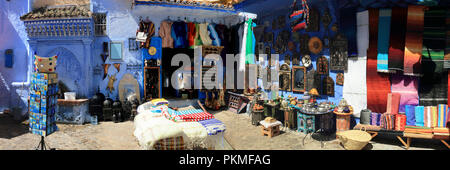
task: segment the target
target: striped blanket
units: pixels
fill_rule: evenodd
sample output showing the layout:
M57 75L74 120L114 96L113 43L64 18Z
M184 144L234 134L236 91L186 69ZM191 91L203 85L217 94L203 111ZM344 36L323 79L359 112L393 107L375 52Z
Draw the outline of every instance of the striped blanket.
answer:
M216 135L219 133L224 132L226 129L225 124L224 124L220 121L216 119L211 119L207 120L203 120L198 122L199 123L205 128L209 136Z
M391 25L391 21L392 9L380 9L379 12L378 42L377 69L378 72L389 72L388 69L388 62L389 42Z
M181 111L177 111L170 109L168 109L168 112L164 113L164 115L166 118L175 122L196 122L204 120L212 119L215 117L211 114L206 112L203 112L203 110L197 109L185 110Z

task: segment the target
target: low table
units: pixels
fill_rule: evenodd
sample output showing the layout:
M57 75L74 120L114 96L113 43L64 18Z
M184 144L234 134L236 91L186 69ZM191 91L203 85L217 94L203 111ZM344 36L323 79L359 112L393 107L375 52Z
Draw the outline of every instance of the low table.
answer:
M298 108L293 108L298 111L297 112L298 124L297 122L298 129L297 131L305 133L306 135L303 139L303 145L305 144L305 140L309 134L311 137L315 134L326 135L331 134L333 130L332 126L334 122L332 118L333 118L333 116L331 110L326 112L307 113ZM322 149L324 145L323 140L319 140L321 144Z
M56 122L61 123L78 124L80 125L86 122L91 122L91 117L89 113L89 101L88 99L66 100L62 99L58 99L56 117Z

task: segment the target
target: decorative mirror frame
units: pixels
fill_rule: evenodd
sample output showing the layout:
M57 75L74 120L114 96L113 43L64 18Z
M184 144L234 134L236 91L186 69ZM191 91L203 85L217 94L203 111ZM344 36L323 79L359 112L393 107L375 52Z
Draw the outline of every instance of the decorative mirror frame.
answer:
M323 85L322 91L323 89L323 94L326 94L327 96L334 97L334 80L330 77L329 76L323 79L322 87Z
M292 86L291 84L292 90L293 92L297 92L304 93L306 90L306 67L300 66L293 66L291 76L292 74L291 82L292 80ZM295 78L297 70L301 70L303 73L303 87L302 89L296 88L295 84L296 82L295 83Z
M309 13L309 20L308 25L306 29L306 32L316 32L320 31L320 12L315 8L310 8Z
M291 70L289 65L287 64L282 64L279 69L279 89L283 91L288 91L288 92L292 91L291 82ZM283 86L286 85L283 83L286 83L287 87ZM284 80L287 79L289 80Z
M316 63L316 67L318 71L319 74L324 75L328 75L329 71L329 64L328 59L324 56L320 56L322 57L319 57Z
M347 40L345 36L339 33L333 39L330 43L330 70L343 71L347 70L348 60L348 45Z

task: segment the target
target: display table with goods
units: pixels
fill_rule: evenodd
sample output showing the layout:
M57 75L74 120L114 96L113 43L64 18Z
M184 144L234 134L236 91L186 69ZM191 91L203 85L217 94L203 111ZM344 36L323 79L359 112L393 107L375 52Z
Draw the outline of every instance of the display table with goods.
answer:
M160 101L153 102L156 100L140 105L137 110L138 114L135 118L134 123L135 128L134 135L143 149L152 150L184 150L191 149L195 150L204 149L213 150L217 147L224 147L224 133L226 129L224 124L206 111L201 103L198 101L196 106L189 106L181 107L176 110L168 107L169 104L162 99L156 99Z
M91 122L91 117L89 113L89 100L87 99L78 99L72 100L58 99L57 104L57 108L56 121L59 123L63 123L76 124L80 125L87 122Z

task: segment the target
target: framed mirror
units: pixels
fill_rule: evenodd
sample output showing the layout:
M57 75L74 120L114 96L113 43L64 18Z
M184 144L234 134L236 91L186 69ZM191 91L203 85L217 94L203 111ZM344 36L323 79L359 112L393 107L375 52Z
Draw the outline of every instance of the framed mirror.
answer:
M292 91L291 88L291 70L289 65L285 63L280 66L279 75L279 89L283 91Z
M111 42L110 45L110 60L116 60L114 61L121 60L122 60L123 52L123 42Z
M333 39L330 43L330 70L335 70L339 71L340 70L344 71L347 70L348 56L348 51L347 49L348 45L346 37L339 33Z
M298 92L302 93L306 91L306 84L305 86L306 78L306 68L302 66L293 66L292 71L292 91L294 92Z

